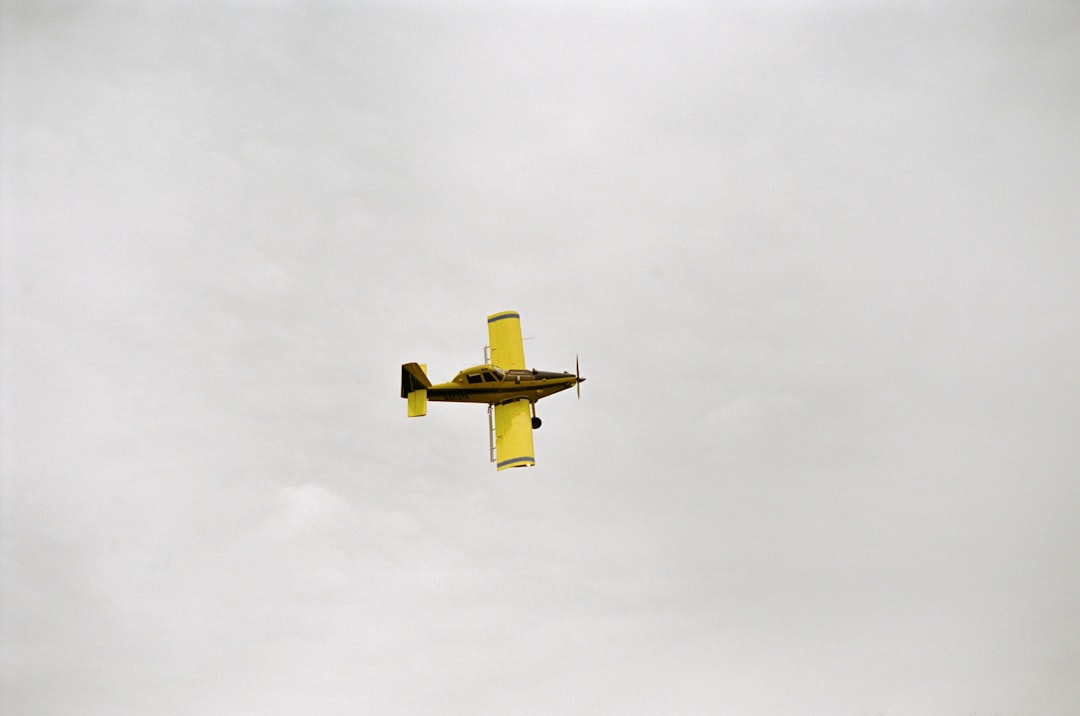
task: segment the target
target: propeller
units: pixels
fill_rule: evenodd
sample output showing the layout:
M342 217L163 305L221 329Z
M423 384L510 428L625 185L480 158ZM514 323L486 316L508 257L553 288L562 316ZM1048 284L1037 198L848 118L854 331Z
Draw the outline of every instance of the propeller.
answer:
M575 357L575 368L576 380L575 387L576 385L577 398L580 399L581 393L580 385L583 380L580 375L579 359L577 355Z

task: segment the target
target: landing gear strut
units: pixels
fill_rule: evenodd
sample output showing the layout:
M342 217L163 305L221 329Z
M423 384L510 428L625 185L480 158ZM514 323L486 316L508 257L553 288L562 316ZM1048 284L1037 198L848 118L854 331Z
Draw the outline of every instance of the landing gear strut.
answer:
M531 403L532 412L531 425L534 430L539 429L542 424L542 420L536 416L536 403Z

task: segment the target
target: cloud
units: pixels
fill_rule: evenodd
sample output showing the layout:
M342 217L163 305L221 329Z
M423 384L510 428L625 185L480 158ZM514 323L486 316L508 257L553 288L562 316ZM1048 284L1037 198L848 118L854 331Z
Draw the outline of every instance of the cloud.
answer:
M1070 608L1076 600L1076 413L1075 268L1075 13L1063 7L899 8L861 4L639 7L614 14L594 3L546 7L147 6L142 4L4 8L2 150L2 491L3 710L42 713L517 712L1065 712L1076 700ZM418 359L445 378L482 357L485 315L508 308L523 312L529 364L562 371L581 355L584 397L544 400L536 469L496 475L487 461L483 408L437 404L423 421L404 418L397 366Z

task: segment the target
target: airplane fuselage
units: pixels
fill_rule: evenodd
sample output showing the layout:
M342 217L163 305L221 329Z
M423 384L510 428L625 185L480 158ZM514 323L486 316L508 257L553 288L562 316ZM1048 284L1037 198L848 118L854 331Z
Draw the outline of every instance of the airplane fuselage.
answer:
M463 370L450 382L431 385L427 390L427 399L433 401L499 404L526 398L533 404L540 399L575 386L581 379L571 373L530 370L512 370L504 371L493 365L482 365Z

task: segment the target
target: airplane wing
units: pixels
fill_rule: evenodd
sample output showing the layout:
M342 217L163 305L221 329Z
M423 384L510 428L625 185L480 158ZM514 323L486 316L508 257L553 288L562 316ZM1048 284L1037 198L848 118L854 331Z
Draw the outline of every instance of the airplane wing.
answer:
M532 426L530 412L530 403L528 399L522 399L509 403L494 406L497 469L501 470L512 467L525 467L534 465Z
M526 369L519 313L515 311L505 311L488 316L489 343L491 351L490 359L491 363L505 370Z

